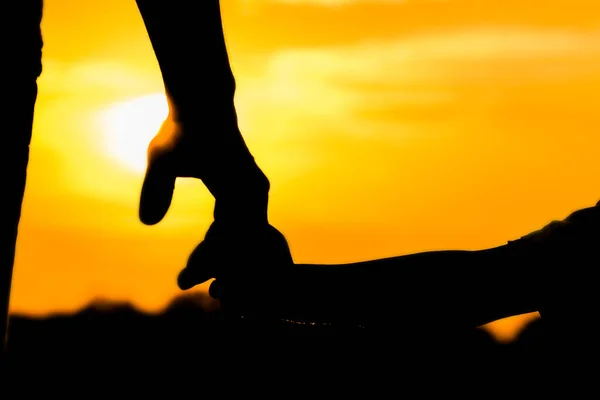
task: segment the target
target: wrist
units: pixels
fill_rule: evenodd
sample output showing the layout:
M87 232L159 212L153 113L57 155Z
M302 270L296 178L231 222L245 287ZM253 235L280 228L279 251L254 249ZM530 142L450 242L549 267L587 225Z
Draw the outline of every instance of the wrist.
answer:
M240 222L256 224L268 224L268 206L270 186L269 180L252 158L240 157L240 159L223 174L212 178L211 191L215 197L215 203L214 216L215 220L237 224Z

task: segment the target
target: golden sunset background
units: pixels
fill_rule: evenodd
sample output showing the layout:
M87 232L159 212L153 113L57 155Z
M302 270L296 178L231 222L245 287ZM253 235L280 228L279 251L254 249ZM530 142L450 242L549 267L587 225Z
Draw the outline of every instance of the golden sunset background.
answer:
M286 236L297 263L344 263L438 249L479 249L503 244L599 200L600 98L600 3L593 0L387 0L222 0L221 5L227 43L238 89L236 99L241 128L251 150L271 181L270 219ZM129 302L144 311L160 311L179 292L176 276L212 221L213 199L200 181L179 179L172 208L160 224L150 227L140 224L137 214L147 144L167 113L159 67L134 0L45 0L43 23L43 73L40 77L27 186L20 226L10 308L12 313L39 315L76 311L97 298ZM488 327L499 339L507 339L535 313L494 323Z

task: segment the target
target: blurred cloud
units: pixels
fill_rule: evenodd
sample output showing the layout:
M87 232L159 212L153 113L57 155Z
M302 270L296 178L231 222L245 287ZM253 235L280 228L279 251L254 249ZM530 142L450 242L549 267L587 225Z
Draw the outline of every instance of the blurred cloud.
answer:
M514 61L537 59L548 57L562 57L600 54L600 35L595 32L591 34L577 34L566 31L540 30L529 30L517 27L473 27L468 29L439 32L435 34L419 35L381 41L366 41L356 45L311 49L294 49L281 52L271 60L271 71L275 76L279 73L295 75L300 78L324 79L334 77L334 81L353 79L393 82L402 81L428 80L445 73L439 62L501 61Z
M124 62L107 59L99 60L90 59L77 62L62 62L58 60L44 58L43 63L43 71L39 81L40 89L44 94L76 95L81 96L87 94L88 96L107 95L121 96L147 92L149 88L161 82L156 75L155 68L144 68Z
M517 27L469 27L471 28L398 38L382 41L366 41L356 45L338 46L309 49L289 49L278 52L271 56L263 75L241 87L238 96L245 120L267 117L271 130L286 130L286 141L297 126L305 130L307 120L322 125L330 122L339 128L340 122L346 125L345 133L355 130L364 131L365 125L356 120L359 114L355 112L365 106L370 107L424 109L450 105L460 93L460 87L489 82L493 79L509 79L517 82L519 75L526 76L528 84L542 80L550 73L555 80L557 73L574 76L584 69L595 68L600 71L600 63L581 63L582 59L600 56L600 37L599 33L581 34L556 30L534 30ZM305 123L296 125L292 122L295 118ZM267 116L259 110L270 110ZM272 112L275 110L288 110L284 113ZM518 69L505 67L518 64ZM377 120L372 118L370 124L377 124Z

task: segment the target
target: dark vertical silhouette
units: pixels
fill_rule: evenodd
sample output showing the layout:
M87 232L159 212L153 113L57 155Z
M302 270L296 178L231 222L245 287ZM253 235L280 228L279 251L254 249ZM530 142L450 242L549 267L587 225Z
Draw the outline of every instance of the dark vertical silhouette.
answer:
M215 198L214 221L201 244L193 254L193 266L201 264L205 268L186 268L179 274L178 285L187 289L198 277L197 272L211 275L223 261L221 255L238 256L227 262L242 266L257 264L275 266L292 265L292 259L287 243L281 234L268 223L269 180L256 163L245 142L239 129L234 101L235 81L230 65L223 29L219 0L205 0L197 2L186 0L136 0L160 68L169 105L169 116L148 148L148 163L140 197L139 217L144 224L153 225L161 221L170 208L176 177L200 178Z
M234 102L235 82L229 61L222 25L219 0L205 0L198 2L183 0L136 0L137 4L158 62L169 102L169 116L150 145L148 155L148 164L140 199L140 220L150 226L157 223L165 216L170 204L176 177L191 177L201 179L216 200L215 219L228 220L238 224L240 219L266 220L269 185L268 179L255 162L239 130Z
M3 133L2 138L3 155L0 159L0 168L3 172L1 187L3 200L3 205L0 209L1 220L0 265L0 334L3 340L1 362L4 373L4 355L8 326L8 314L15 249L23 199L26 183L27 168L29 159L29 147L31 139L34 109L37 96L37 79L41 73L41 59L42 39L40 26L42 15L42 0L14 0L3 3L2 25L9 28L9 32L4 38L2 67L6 68L3 78L3 96L6 100L2 108Z

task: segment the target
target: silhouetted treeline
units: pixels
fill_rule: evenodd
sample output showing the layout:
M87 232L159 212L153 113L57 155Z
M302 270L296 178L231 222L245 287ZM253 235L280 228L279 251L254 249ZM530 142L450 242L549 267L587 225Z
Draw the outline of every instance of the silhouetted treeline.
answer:
M73 380L68 386L91 385L148 388L152 379L163 384L179 381L182 373L190 374L202 383L227 378L273 379L282 385L293 377L300 379L296 384L310 386L317 381L350 389L351 385L367 386L367 382L386 382L391 385L410 370L433 380L434 372L444 375L455 374L462 379L493 387L531 376L546 362L549 351L542 320L533 321L512 344L497 343L490 334L480 329L454 336L440 327L439 331L414 334L398 319L398 328L392 332L369 332L363 328L282 321L273 322L228 318L207 295L195 294L178 297L162 314L145 314L130 306L98 302L73 315L60 315L36 318L15 315L11 317L8 350L10 383L21 391L33 382L49 379L54 382Z

